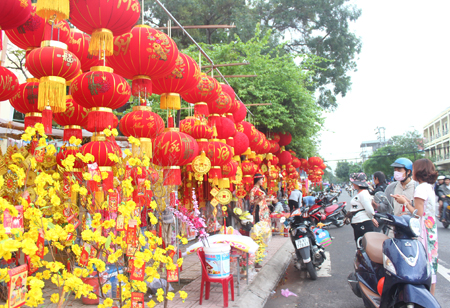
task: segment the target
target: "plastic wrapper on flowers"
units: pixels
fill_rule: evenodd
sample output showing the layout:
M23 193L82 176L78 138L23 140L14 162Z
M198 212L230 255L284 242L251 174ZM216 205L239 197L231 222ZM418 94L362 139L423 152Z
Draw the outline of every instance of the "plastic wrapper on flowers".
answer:
M208 244L222 243L226 243L230 244L230 246L240 250L251 254L255 254L259 247L259 245L252 239L250 237L238 235L218 234L208 237ZM196 252L198 248L203 247L203 244L200 240L199 242L188 247L187 247L186 251L183 255L191 254Z

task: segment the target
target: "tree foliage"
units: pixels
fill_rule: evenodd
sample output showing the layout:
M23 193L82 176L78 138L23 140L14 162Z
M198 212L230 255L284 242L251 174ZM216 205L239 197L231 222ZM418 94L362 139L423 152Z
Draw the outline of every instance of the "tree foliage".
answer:
M341 161L337 163L337 164L335 172L336 177L342 182L348 182L350 174L360 172L362 172L361 166L359 164L351 162L343 161Z
M304 57L300 64L296 64L294 56L283 52L283 44L266 53L270 45L270 32L262 33L257 27L257 32L253 38L245 42L236 36L234 41L228 44L201 45L217 63L227 63L248 61L250 65L227 67L222 69L223 74L231 75L235 74L242 75L257 74L256 78L228 78L230 84L244 103L272 103L268 106L252 106L248 108L253 114L248 115L252 123L263 132L288 131L293 135L293 139L289 147L304 157L316 154L317 142L315 137L323 125L322 108L315 103L314 94L306 87L312 83L312 76L317 58ZM199 54L195 46L191 46L186 52L193 56Z
M409 131L402 135L392 137L388 145L377 150L363 165L364 171L369 175L377 171L382 171L389 179L393 174L393 169L390 165L398 158L405 157L414 162L417 159L424 158L423 149L423 139L418 131Z
M196 41L212 44L233 42L235 33L245 42L252 39L256 25L260 23L263 33L271 31L270 46L274 47L283 42L288 42L284 46L284 52L320 56L324 60L318 64L324 70L316 70L313 77L315 82L310 84L310 89L319 93L318 103L325 108L333 108L337 106L336 99L337 95L345 96L351 86L351 82L348 72L356 70L355 58L361 49L361 40L349 28L349 23L357 20L362 12L354 6L348 4L349 0L251 0L247 1L239 0L166 0L163 5L184 25L193 25L234 24L237 28L227 29L204 29L188 30ZM151 24L159 26L166 26L168 17L156 2L147 0L146 5L148 9L147 13ZM191 44L187 36L178 30L174 30L174 37L178 45L183 48Z

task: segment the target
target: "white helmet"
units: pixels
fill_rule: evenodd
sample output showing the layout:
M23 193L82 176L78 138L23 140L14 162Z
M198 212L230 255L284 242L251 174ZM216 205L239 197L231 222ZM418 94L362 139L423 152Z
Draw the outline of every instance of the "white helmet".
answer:
M445 178L445 176L443 175L439 175L441 176L438 176L437 180L444 180Z

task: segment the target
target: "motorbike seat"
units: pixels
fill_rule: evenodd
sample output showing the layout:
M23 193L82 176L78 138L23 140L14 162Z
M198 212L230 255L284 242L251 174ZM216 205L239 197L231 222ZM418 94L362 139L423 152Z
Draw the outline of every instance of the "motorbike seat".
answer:
M335 204L325 207L325 211L327 214L330 213L334 212L339 206L338 204Z
M371 261L379 264L383 264L383 256L382 251L383 243L386 239L390 238L384 234L376 232L369 232L364 235L364 236L362 240L362 246L366 252Z

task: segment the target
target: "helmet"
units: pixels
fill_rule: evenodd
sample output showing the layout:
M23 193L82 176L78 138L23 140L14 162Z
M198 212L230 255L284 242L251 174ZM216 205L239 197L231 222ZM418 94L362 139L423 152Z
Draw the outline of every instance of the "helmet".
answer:
M443 179L450 179L450 175L445 175L445 178Z
M438 176L437 180L445 180L446 177L447 179L447 177L443 175L439 175L441 176Z
M352 173L349 180L354 184L355 184L361 187L368 187L367 178L366 174L364 173Z
M392 165L391 163L391 167L404 168L411 171L412 173L413 165L412 161L406 158L398 158Z

